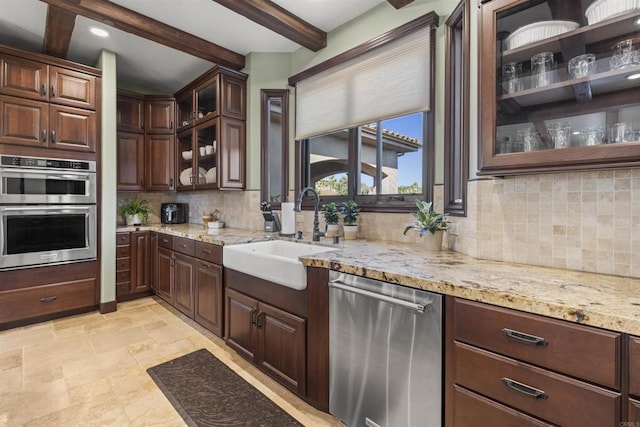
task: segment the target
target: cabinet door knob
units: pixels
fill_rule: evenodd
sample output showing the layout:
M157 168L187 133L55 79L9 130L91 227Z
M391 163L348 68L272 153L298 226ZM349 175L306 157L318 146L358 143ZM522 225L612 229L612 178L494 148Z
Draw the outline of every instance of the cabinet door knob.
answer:
M519 342L536 346L547 346L548 342L544 338L532 335L517 331L507 328L503 328L502 333L509 338L510 338Z
M258 311L257 308L253 308L250 313L250 322L253 324L257 324L257 315Z
M173 129L173 121L171 121L170 120L169 129Z
M261 328L263 324L264 316L264 312L259 312L256 317L256 326L259 328Z
M46 96L47 94L47 89L45 84L42 84L41 89L41 94L42 96Z
M516 381L505 377L506 378L502 378L503 383L509 388L515 391L519 392L535 399L547 399L548 395L544 391L530 386Z
M56 85L52 85L51 88L51 92L50 90L51 97L56 97L55 86Z
M170 178L169 181L169 188L173 188L173 178Z
M57 300L57 296L51 296L47 297L44 297L40 299L40 302L45 303L51 303Z
M47 132L48 131L44 130L42 132L42 142L45 143L47 142Z
M56 143L57 142L56 139L56 131L51 131L51 141L52 143Z
M210 255L211 253L211 251L207 249L203 249L202 253L203 252L205 254Z

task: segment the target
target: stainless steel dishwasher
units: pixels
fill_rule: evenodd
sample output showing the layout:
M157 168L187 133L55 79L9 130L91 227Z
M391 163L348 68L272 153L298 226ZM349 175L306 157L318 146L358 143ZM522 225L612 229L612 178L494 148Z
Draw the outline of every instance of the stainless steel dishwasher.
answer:
M330 412L351 427L401 427L406 426L437 427L442 425L442 296L429 292L365 278L331 271L329 284L330 362Z

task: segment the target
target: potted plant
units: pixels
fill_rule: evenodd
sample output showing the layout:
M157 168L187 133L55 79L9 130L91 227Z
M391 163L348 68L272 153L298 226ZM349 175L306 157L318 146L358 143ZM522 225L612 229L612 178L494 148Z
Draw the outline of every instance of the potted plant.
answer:
M149 215L153 211L146 200L141 200L134 198L123 203L119 208L119 212L125 219L126 225L140 225L148 222Z
M419 200L416 200L417 211L411 214L416 220L406 225L404 232L405 236L409 230L414 229L418 231L420 237L424 237L427 250L437 251L441 250L443 231L448 229L448 221L445 213L439 213L433 209L433 203Z
M344 238L346 240L356 239L358 229L357 220L360 210L356 202L352 200L347 200L349 201L342 202L340 210L342 214L343 218L343 222Z
M324 217L327 228L326 227L325 237L332 237L338 233L339 213L338 208L335 202L332 202L322 205L321 210Z

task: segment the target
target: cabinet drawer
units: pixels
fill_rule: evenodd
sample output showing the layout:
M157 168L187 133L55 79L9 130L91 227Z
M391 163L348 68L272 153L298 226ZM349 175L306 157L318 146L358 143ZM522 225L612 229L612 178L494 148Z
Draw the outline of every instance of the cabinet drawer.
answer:
M640 338L636 337L629 337L629 381L630 387L629 392L634 395L640 398Z
M116 284L121 283L128 282L130 281L130 277L131 275L130 270L126 270L122 271L117 271L116 274Z
M174 237L170 235L164 234L158 234L158 245L165 248L169 249L173 249L173 243Z
M173 242L173 250L180 253L191 256L195 256L195 240L179 237L174 237Z
M455 306L455 339L514 358L619 390L620 355L620 334L512 310L457 299ZM532 343L540 338L539 344Z
M455 401L454 426L475 427L498 426L539 427L550 426L551 425L496 402L454 385L455 395Z
M130 282L126 281L128 282L117 283L116 286L116 294L117 296L126 295L130 293Z
M455 343L455 383L529 414L533 414L552 423L564 426L598 426L616 425L620 419L620 394L530 365L461 343Z
M195 256L200 259L211 262L217 264L222 265L222 246L217 245L200 241L196 241Z
M2 323L80 308L93 306L97 304L95 284L95 279L85 279L80 280L0 292L0 304L3 308L0 312L0 323Z
M116 233L116 245L129 245L130 243L130 234L131 233L127 232Z
M116 271L130 270L130 258L117 258L116 261Z
M128 245L126 246L117 246L116 249L116 258L122 258L129 257L130 255L130 246Z

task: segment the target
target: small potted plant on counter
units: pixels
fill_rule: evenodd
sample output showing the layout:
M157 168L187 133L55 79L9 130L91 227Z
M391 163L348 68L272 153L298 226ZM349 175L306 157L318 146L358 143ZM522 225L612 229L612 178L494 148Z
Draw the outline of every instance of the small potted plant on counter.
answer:
M147 201L134 198L124 202L119 208L119 212L125 219L126 225L140 225L148 222L149 214L151 214L152 210Z
M332 202L322 205L321 210L324 217L325 221L327 227L325 235L327 237L332 237L338 234L339 226L339 213L338 208L335 202Z
M349 200L342 203L340 210L342 214L343 218L344 239L349 240L356 239L358 230L357 219L360 212L360 209L355 201Z
M426 250L437 251L441 250L443 231L448 229L448 221L445 213L439 213L433 209L432 203L419 200L416 200L417 211L411 214L416 220L406 225L404 232L405 236L409 230L414 229L418 231L420 237L424 237Z

